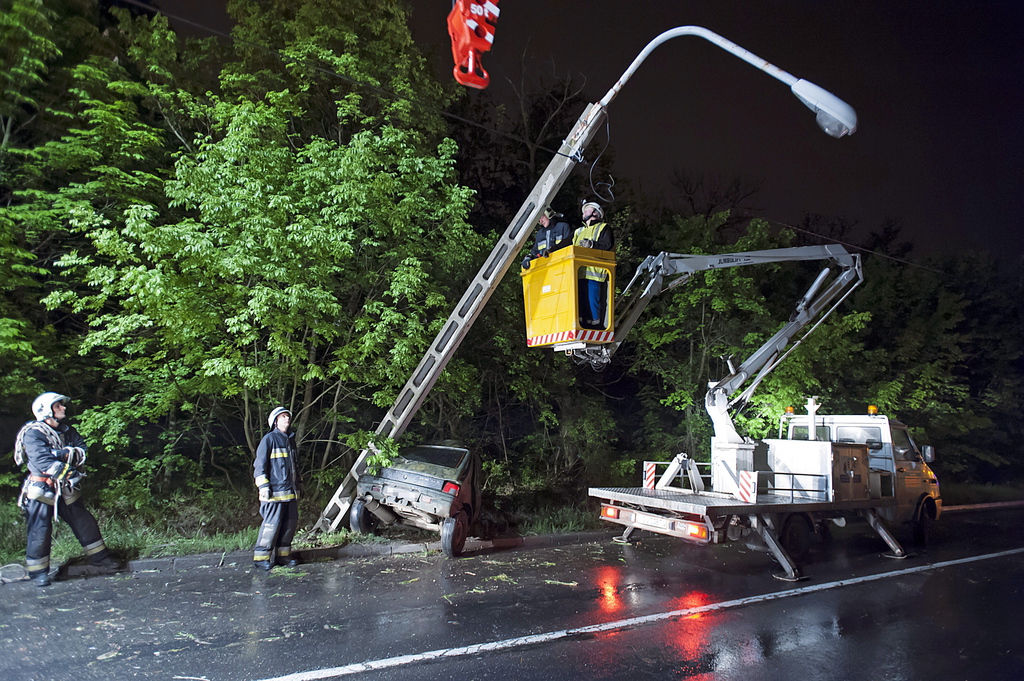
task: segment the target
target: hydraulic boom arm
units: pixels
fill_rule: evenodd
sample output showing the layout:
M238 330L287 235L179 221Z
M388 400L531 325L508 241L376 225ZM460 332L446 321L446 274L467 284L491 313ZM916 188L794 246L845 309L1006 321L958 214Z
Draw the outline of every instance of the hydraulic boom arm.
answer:
M650 256L641 263L630 282L616 302L615 315L618 320L614 342L603 346L593 346L576 353L577 358L597 366L606 364L654 297L685 282L696 272L759 264L799 261L827 260L840 269L829 282L830 267L823 269L798 303L790 321L737 368L730 367L730 375L710 385L704 403L715 427L716 437L740 444L744 439L737 434L728 410L749 400L758 385L785 356L782 352L797 334L828 308L826 312L804 337L815 329L862 280L860 255L848 253L841 245L826 245L713 255L690 255L666 253ZM752 383L739 395L730 401L730 396L752 378ZM790 352L802 342L802 337L786 353Z

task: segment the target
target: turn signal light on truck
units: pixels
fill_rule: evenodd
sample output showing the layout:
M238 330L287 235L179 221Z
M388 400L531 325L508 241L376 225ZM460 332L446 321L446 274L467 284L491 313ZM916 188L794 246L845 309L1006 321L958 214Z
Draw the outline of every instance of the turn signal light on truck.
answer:
M618 519L619 515L619 512L617 508L610 506L604 506L602 509L602 516L612 519Z

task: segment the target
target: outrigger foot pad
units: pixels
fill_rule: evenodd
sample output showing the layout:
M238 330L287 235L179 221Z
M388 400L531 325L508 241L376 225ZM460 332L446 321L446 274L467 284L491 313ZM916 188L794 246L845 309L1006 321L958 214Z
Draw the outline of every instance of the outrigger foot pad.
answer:
M632 535L636 528L632 527L627 527L622 535L617 536L612 539L613 542L619 544L629 544Z
M893 553L886 553L880 554L884 557L892 559L896 559L900 560L910 558L911 554L905 552L901 555Z
M796 582L803 581L808 579L808 577L803 575L798 574L794 575L790 575L787 573L777 573L773 572L772 575L775 579L782 581L789 582Z

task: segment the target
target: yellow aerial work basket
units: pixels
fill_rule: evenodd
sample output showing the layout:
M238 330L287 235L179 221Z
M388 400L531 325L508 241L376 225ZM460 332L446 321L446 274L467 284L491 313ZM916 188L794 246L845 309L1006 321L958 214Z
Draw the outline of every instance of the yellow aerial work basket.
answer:
M530 268L521 270L524 291L527 345L531 347L553 346L557 349L581 348L585 345L611 343L614 339L614 326L613 311L615 260L614 252L574 246L558 250L549 256L532 259ZM588 271L592 274L606 275L603 312L597 324L586 324L588 320L581 318L579 298L579 281Z

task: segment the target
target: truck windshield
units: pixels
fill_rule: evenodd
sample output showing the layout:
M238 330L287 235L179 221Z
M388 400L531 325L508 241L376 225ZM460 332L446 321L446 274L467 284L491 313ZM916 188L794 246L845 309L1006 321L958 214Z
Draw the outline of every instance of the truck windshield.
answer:
M881 429L877 427L847 426L839 426L837 429L837 441L841 443L846 443L865 444L869 441L881 441Z
M459 467L460 463L467 454L467 450L444 447L431 447L419 446L404 449L400 451L401 456L409 460L424 463L455 469Z

